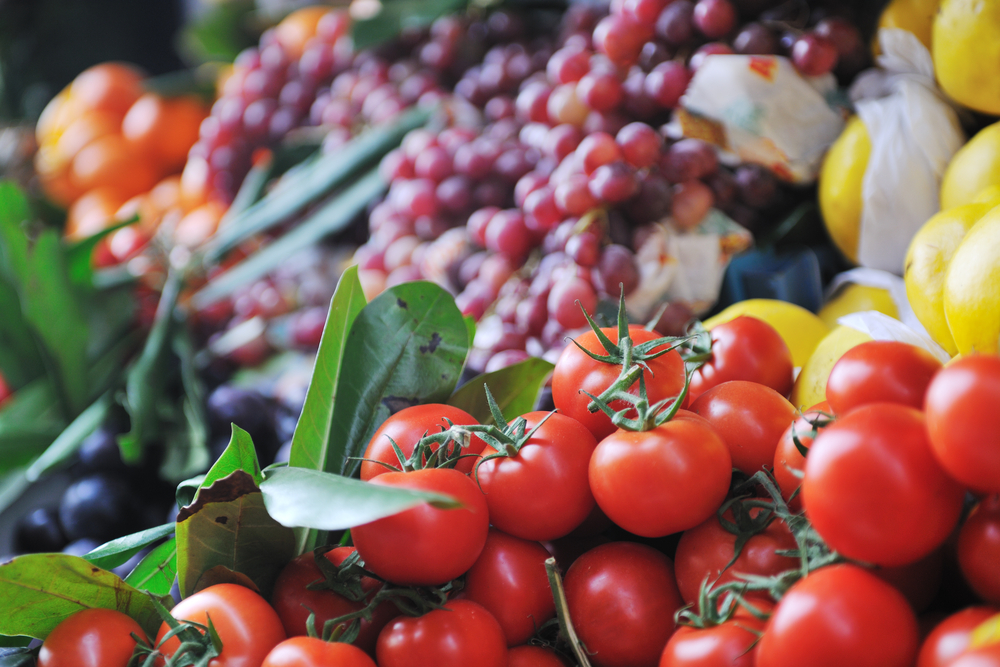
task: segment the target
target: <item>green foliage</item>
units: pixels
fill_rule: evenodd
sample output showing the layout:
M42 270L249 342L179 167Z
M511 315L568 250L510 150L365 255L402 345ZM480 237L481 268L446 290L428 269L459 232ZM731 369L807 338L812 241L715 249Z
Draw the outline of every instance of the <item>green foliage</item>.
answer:
M450 405L463 409L483 424L494 424L484 386L489 388L502 412L505 419L509 421L533 409L541 388L554 368L553 364L541 358L530 358L494 372L479 375L458 389L448 401Z

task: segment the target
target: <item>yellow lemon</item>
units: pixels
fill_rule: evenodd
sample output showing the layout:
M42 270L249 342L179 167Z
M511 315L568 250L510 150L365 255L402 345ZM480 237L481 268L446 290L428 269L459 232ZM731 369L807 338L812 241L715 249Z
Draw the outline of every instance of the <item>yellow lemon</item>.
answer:
M870 336L849 327L839 325L819 342L814 352L803 366L791 392L791 403L801 409L810 407L821 401L826 400L825 390L829 375L836 362L850 349L861 343L873 340Z
M993 208L980 219L969 231L955 252L946 274L944 285L944 312L958 351L963 354L971 352L997 354L1000 350L1000 210Z
M798 305L778 300L766 299L750 299L730 306L704 323L708 329L742 315L748 315L764 321L776 329L790 349L794 366L802 366L809 358L818 344L829 332L829 328L814 314Z
M935 73L941 88L956 101L975 110L992 115L1000 115L1000 0L943 0L933 23L932 40L932 51Z
M990 186L1000 182L1000 123L994 123L979 132L954 155L943 176L941 190L941 210L947 210L953 207L973 202L977 196Z
M819 181L819 198L820 208L825 225L833 242L847 258L856 263L862 207L862 184L871 151L871 142L863 122L856 116L849 120L844 130L828 151L821 170Z
M911 31L930 51L931 47L933 22L940 0L894 0L886 6L881 15L878 24L878 28L897 28ZM878 54L877 41L874 50Z
M943 292L946 272L954 254L971 228L992 206L988 204L973 203L940 212L928 220L911 241L904 264L904 278L909 302L918 319L934 340L953 356L958 351L945 317Z
M819 318L831 329L837 326L837 320L841 317L851 313L875 310L899 320L898 310L888 290L861 284L849 283L838 290L835 294L823 307L818 314Z
M993 205L1000 203L1000 184L995 184L986 187L977 194L973 200L974 203L987 203Z

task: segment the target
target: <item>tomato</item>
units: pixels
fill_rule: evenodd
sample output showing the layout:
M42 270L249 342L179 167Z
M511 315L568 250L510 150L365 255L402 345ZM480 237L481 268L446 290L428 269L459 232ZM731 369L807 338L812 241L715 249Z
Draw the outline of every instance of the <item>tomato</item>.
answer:
M892 587L858 566L842 564L816 570L790 588L774 610L757 649L756 667L907 667L913 664L918 648L918 626L914 614L901 594Z
M290 638L307 634L307 621L311 612L315 614L315 629L321 633L326 621L361 609L365 605L363 601L354 602L329 589L312 590L307 586L325 579L316 563L314 554L309 552L294 559L283 569L276 581L270 602L281 619L286 633ZM388 601L375 608L371 622L362 618L358 639L353 643L373 655L378 634L387 622L400 613L395 605ZM339 547L322 554L333 566L338 566L355 551L355 547ZM370 593L369 598L381 587L381 583L369 577L363 577L361 583L363 591Z
M884 566L905 565L926 556L943 542L959 521L965 490L945 473L931 452L923 416L918 410L898 404L877 403L864 406L843 416L816 437L807 459L802 490L804 508L814 527L831 548L849 558Z
M801 494L788 501L801 484L801 477L793 473L803 473L806 459L799 451L793 438L793 430L800 444L807 449L811 446L814 438L809 435L814 428L809 420L826 419L822 413L831 414L828 402L824 401L805 411L802 416L790 425L780 437L774 454L773 473L784 499L789 502L789 508L793 511L799 511L801 507Z
M508 646L520 645L531 638L542 624L555 615L555 606L545 567L549 554L542 545L511 536L491 528L485 546L476 562L468 571L462 596L481 605L493 615L502 627Z
M937 458L950 475L963 484L984 493L1000 493L1000 410L995 409L1000 403L1000 356L976 355L955 360L935 376L926 392L925 409L930 441Z
M566 663L553 650L537 646L523 645L515 647L509 649L507 667L566 667Z
M896 341L867 341L848 350L832 368L826 385L826 398L836 414L843 414L859 406L879 402L897 403L922 410L927 388L935 374L941 369L942 363L924 349L909 344Z
M947 663L947 667L1000 667L1000 644L986 647L965 652L951 662Z
M918 655L916 667L945 667L968 648L972 631L982 622L998 612L992 607L980 606L967 608L951 615L936 626L925 639Z
M704 392L723 383L736 380L753 382L770 387L785 397L791 392L794 378L791 352L779 333L772 326L761 320L748 316L740 316L716 326L710 332L712 341L711 358L693 374L689 391L691 400L695 400Z
M973 510L960 530L957 549L959 566L964 577L975 592L983 599L994 604L1000 604L1000 496L994 495L980 502Z
M425 503L400 513L352 529L352 538L368 570L387 580L404 585L441 585L461 575L477 560L485 543L489 525L488 509L484 496L474 481L458 470L430 468L406 473L385 473L368 483L437 492L456 498L463 506L456 509L439 509Z
M145 634L137 622L123 613L108 609L85 609L73 614L58 624L49 634L41 646L37 661L38 667L127 667L137 643L131 633L145 640Z
M209 663L211 667L258 667L270 651L286 637L280 618L263 597L248 588L234 584L219 584L207 588L181 601L170 612L178 620L185 620L207 625L209 616L224 646L220 655ZM160 650L166 655L172 655L180 646L179 640L175 637L164 643ZM157 644L169 630L169 626L163 622L157 636Z
M477 467L475 475L486 497L491 523L504 532L529 540L549 540L564 536L582 523L594 509L594 499L588 483L588 468L591 456L597 444L592 435L583 425L570 417L542 412L532 412L525 415L527 432L545 420L514 456L486 460ZM495 454L496 450L488 444L483 450L484 457Z
M0 406L9 398L13 395L13 391L6 382L2 374L0 374Z
M659 667L754 667L754 661L758 636L757 632L763 631L764 622L750 616L741 616L716 626L700 629L688 626L680 627L669 640L659 661Z
M597 535L581 536L571 535L552 541L547 541L542 543L550 555L555 558L560 571L564 572L583 554L598 546L612 541L603 535Z
M731 479L731 459L725 444L712 428L692 419L682 418L669 421L649 431L635 432L620 430L602 440L594 451L589 468L590 487L601 510L615 523L629 532L646 537L660 537L696 526L717 510L727 494Z
M775 551L795 549L797 545L786 524L779 520L772 521L764 531L755 535L745 542L739 557L733 561L736 536L725 529L717 517L713 515L700 525L684 532L679 541L675 555L675 572L679 590L685 602L691 604L697 603L702 582L708 579L710 583L721 584L738 580L735 574L748 574L766 576L775 575L798 566L797 559L779 555ZM766 593L751 593L745 596L756 602L761 596L770 600ZM729 521L733 521L732 511L728 509L724 516ZM760 508L751 509L751 516L756 517Z
M773 463L778 442L782 434L796 418L797 413L793 405L778 392L761 384L745 381L733 381L720 384L703 393L691 406L691 410L707 419L723 439L730 451L733 466L748 475L752 475L765 466Z
M580 639L587 648L594 667L654 667L674 629L674 614L683 604L674 579L673 564L667 556L647 546L628 542L617 542L600 546L581 556L568 570L564 583L569 612Z
M393 470L374 461L381 461L399 469L400 463L389 439L395 442L406 457L410 456L417 442L426 434L432 435L449 428L448 420L457 425L471 425L479 423L470 414L458 408L442 404L426 404L406 408L392 415L376 430L366 449L361 467L361 479L367 481ZM457 462L456 469L466 474L471 471L477 459L472 455ZM486 443L473 435L468 448L462 454L479 454ZM436 450L438 445L431 448Z
M927 556L909 564L892 567L878 567L872 570L873 574L893 586L901 592L916 612L919 613L928 609L939 591L942 583L944 562L944 548L937 548Z
M360 648L349 644L328 642L312 637L293 637L278 644L266 657L260 667L377 667L374 661Z
M587 408L591 400L583 391L597 396L613 384L622 371L620 366L594 360L572 343L565 347L556 364L552 379L552 394L554 403L559 412L580 422L591 432L598 441L616 431L609 417L602 412L590 413ZM679 394L685 382L685 369L683 361L677 351L672 351L647 362L650 370L643 372L650 404ZM576 338L576 343L593 353L601 355L607 354L594 332L589 331ZM636 325L630 325L629 335L635 345L662 337L657 333L648 331ZM618 343L617 327L607 327L600 330L613 342ZM610 404L613 410L621 410L628 406L623 402L617 401ZM633 393L638 393L638 381L629 390Z
M435 610L419 617L398 617L387 625L380 635L377 646L377 662L380 667L487 667L507 667L508 651L502 629L496 619L485 609L475 602L460 599L448 602L443 609Z

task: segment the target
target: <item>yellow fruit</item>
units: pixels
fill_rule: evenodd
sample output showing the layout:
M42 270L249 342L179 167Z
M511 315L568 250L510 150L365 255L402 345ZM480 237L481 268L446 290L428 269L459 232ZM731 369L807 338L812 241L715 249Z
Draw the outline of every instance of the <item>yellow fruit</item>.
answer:
M941 88L956 101L975 110L992 115L1000 115L1000 0L943 0L933 23L932 40L932 51L935 73Z
M993 205L1000 203L1000 184L995 184L986 187L977 194L973 200L973 203L987 203Z
M838 290L834 296L823 307L818 314L819 318L831 329L838 326L837 321L840 317L851 313L875 310L899 320L898 310L888 290L876 287L852 283L848 283Z
M856 116L849 120L843 132L830 148L824 161L819 180L819 199L822 216L828 232L834 243L846 257L856 264L862 206L862 184L871 151L871 142L864 123Z
M878 28L897 28L911 31L930 51L931 47L933 19L938 10L939 0L894 0L885 7L880 17Z
M904 278L909 302L915 314L932 338L950 354L955 355L958 351L945 317L943 294L946 272L954 254L973 225L993 207L989 204L973 203L943 211L930 218L911 241L904 264Z
M947 210L963 204L972 203L980 193L990 186L1000 182L1000 123L994 123L979 132L954 155L943 176L941 190L941 210Z
M872 340L871 336L841 324L820 341L812 355L803 366L793 388L790 399L793 405L801 409L810 407L821 401L826 400L825 389L830 372L837 361L850 349L861 343Z
M748 315L764 321L776 329L790 349L794 366L802 366L809 358L820 341L829 333L829 329L816 315L797 305L779 300L765 299L752 299L734 304L706 321L705 326L710 329L717 325L731 320L742 315Z
M1000 351L1000 210L994 207L971 228L953 256L945 277L944 290L944 309L948 324L958 350L962 355L972 352L996 354Z

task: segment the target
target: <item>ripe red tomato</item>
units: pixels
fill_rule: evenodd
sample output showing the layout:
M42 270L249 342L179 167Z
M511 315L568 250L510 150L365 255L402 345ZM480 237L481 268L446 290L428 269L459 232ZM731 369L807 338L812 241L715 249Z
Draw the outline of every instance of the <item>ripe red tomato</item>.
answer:
M918 410L898 404L877 403L861 407L841 417L815 438L807 459L802 490L804 507L815 528L830 547L847 557L878 565L893 566L911 563L927 555L942 543L959 521L965 490L945 473L931 452L923 416Z
M260 667L329 667L334 665L338 667L377 667L374 661L362 650L356 646L349 644L328 642L312 637L293 637L278 644L266 657Z
M391 445L390 438L395 442L406 457L410 456L417 442L426 434L432 435L447 429L449 425L446 419L457 425L471 425L479 423L470 414L458 408L442 404L426 404L406 408L390 416L375 432L366 449L361 467L361 479L366 481L393 470L373 461L380 461L399 468L398 457ZM474 435L470 440L470 445L462 454L479 454L485 445L483 441ZM471 471L477 459L472 456L459 460L455 469L467 474Z
M675 582L672 562L668 557L648 546L625 542L616 542L597 547L579 558L567 572L564 583L569 612L581 641L586 646L594 667L618 667L655 666L674 628L674 614L683 604Z
M1000 605L1000 495L994 495L983 500L975 507L964 523L959 533L957 554L960 568L964 577L976 594L988 602Z
M6 382L2 374L0 374L0 406L9 398L13 395L13 391L11 390L9 386Z
M868 341L848 350L832 368L827 382L826 397L836 414L845 414L858 406L879 402L897 403L922 410L927 388L935 374L941 369L941 362L927 351L912 345L896 341Z
M565 347L556 364L552 379L552 394L554 403L559 412L582 423L599 441L616 430L609 417L602 412L590 413L587 408L591 399L583 391L597 396L609 387L621 373L621 367L593 360L572 343ZM685 382L685 370L683 361L677 351L672 351L648 362L650 371L643 371L650 404L679 394ZM607 353L592 330L577 337L576 343L593 353L602 355ZM630 337L635 345L662 337L658 333L649 331L632 324L629 328ZM617 343L617 327L601 328L612 342ZM628 406L624 402L617 401L610 404L612 409L620 410ZM638 381L629 390L633 393L638 393Z
M790 496L801 486L801 478L793 472L804 472L806 458L800 453L794 442L793 433L798 437L799 443L807 449L811 446L814 438L808 435L814 429L809 420L824 417L821 413L832 414L828 402L824 401L805 411L802 416L790 425L780 437L774 454L773 473L784 499L789 502L789 508L797 513L801 508L801 494L789 501Z
M377 477L368 483L437 492L456 498L463 506L456 509L439 509L425 503L395 515L353 528L352 538L368 570L387 580L404 585L438 585L446 583L467 571L478 557L485 543L489 525L488 510L484 496L474 481L458 470L433 468L404 473L388 473Z
M553 650L537 646L523 645L515 647L509 649L507 667L566 667L566 663Z
M1000 667L1000 645L993 645L986 647L965 652L951 662L947 663L947 667Z
M648 537L659 537L685 530L701 523L716 511L726 496L731 480L731 459L725 443L712 428L692 419L681 417L645 432L617 431L600 442L590 461L589 476L591 490L602 511L615 523L629 532Z
M495 617L503 630L508 647L522 644L532 637L540 626L555 615L555 607L545 568L549 553L538 543L520 539L491 528L485 546L476 562L468 571L462 596L481 605Z
M744 615L716 626L700 629L688 626L680 627L672 636L665 647L659 662L659 667L754 667L758 636L755 632L763 632L765 623L751 616Z
M532 412L525 415L527 432L544 422L515 456L491 459L480 464L474 473L486 498L491 523L500 530L528 540L551 540L566 535L583 522L594 508L594 499L588 483L588 468L592 454L597 444L592 435L583 425L570 417L542 412ZM483 450L484 457L495 454L496 450L488 444Z
M966 608L951 615L936 626L925 639L919 651L916 667L947 667L953 659L960 655L968 648L971 634L978 625L997 613L997 609L985 606Z
M58 624L49 634L41 646L37 661L39 667L127 667L137 643L130 635L134 633L141 638L145 638L145 634L137 622L122 612L108 609L85 609L70 616Z
M718 385L703 393L691 406L691 410L708 420L723 439L730 451L733 466L749 476L773 463L778 442L783 433L795 419L797 414L793 405L778 392L762 384L746 381L730 381Z
M178 620L185 620L207 625L209 615L224 646L219 656L211 661L211 667L257 667L275 646L287 638L279 617L263 597L248 588L234 584L219 584L207 588L181 601L170 612ZM160 650L170 657L181 645L175 636L164 643ZM157 644L169 630L169 626L163 622L157 636Z
M930 441L935 454L942 465L955 479L969 487L985 493L1000 493L1000 410L995 409L1000 403L1000 357L985 355L975 355L956 360L940 371L931 383L926 393L925 408Z
M280 573L276 581L271 598L271 603L281 619L284 629L289 637L307 635L307 621L311 611L315 616L316 631L321 633L326 621L361 609L365 603L352 601L331 590L311 590L308 585L323 580L323 576L316 563L314 554L310 552L293 559ZM353 644L373 655L378 634L387 622L399 614L397 607L390 602L384 602L375 609L371 621L361 620L359 636ZM338 547L327 552L323 555L333 566L338 566L355 551L355 547ZM363 590L371 596L383 585L375 579L364 577L361 582Z
M419 617L396 617L380 634L377 647L377 662L380 667L429 667L507 667L508 651L502 629L496 619L480 605L472 601L459 599L448 602L443 609L435 610Z
M712 357L693 374L689 392L691 400L695 400L704 392L722 383L737 380L758 383L769 387L786 397L792 389L794 368L789 348L780 335L772 326L761 320L748 316L740 316L711 329Z
M892 587L860 567L843 563L819 569L793 585L779 603L769 621L757 650L756 667L805 667L911 667L916 656L918 644L918 630L916 618L903 596Z

